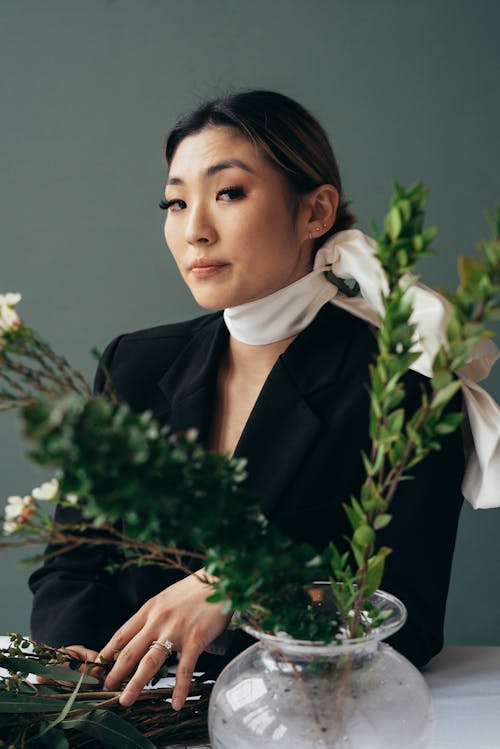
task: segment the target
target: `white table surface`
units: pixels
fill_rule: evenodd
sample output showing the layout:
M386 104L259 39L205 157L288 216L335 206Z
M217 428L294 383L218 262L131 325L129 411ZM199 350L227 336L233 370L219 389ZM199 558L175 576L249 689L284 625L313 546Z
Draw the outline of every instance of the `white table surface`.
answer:
M435 725L432 749L500 749L500 647L458 647L448 646L426 667L423 674L431 690L435 713Z
M430 749L500 749L500 647L474 647L448 646L424 669L423 674L432 694L435 716L434 738ZM209 749L207 744L194 744L184 749L202 748ZM0 647L7 644L8 638L0 636ZM183 749L180 745L163 749Z

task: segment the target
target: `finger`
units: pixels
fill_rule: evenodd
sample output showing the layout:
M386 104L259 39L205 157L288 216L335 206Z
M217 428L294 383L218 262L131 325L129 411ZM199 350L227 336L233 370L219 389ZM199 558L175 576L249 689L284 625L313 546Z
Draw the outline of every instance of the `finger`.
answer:
M114 690L120 687L125 678L129 675L136 665L145 655L152 640L151 635L146 630L142 630L125 645L121 650L117 659L114 665L108 674L104 684L104 689ZM159 655L162 655L160 651Z
M60 652L65 654L74 660L82 663L76 670L79 672L89 673L97 678L101 677L103 669L93 663L97 661L98 653L83 646L76 645L60 648ZM34 678L34 683L44 684L56 682L65 686L72 686L73 682L60 679L56 679L39 675ZM49 661L49 665L56 665L61 668L70 668L70 661L58 662L56 658Z
M78 667L77 671L87 673L99 679L103 673L103 668L96 664L99 662L99 655L97 651L81 646L68 646L63 649L64 651L77 661L81 661L82 665Z
M70 646L66 646L63 650L68 653L73 657L80 660L85 661L96 661L98 657L98 652L94 650L88 648L84 646L76 646L72 645Z
M142 658L138 667L134 675L129 682L120 696L119 701L122 706L127 707L133 704L145 686L159 670L163 666L169 654L164 650L156 647L147 650Z
M122 650L142 628L143 624L143 617L139 616L140 612L138 612L120 627L100 652L100 657L108 661L112 661L116 653Z
M182 651L181 656L176 671L176 681L174 691L172 697L172 706L174 710L180 710L184 704L189 692L196 663L203 649L196 645L186 645Z

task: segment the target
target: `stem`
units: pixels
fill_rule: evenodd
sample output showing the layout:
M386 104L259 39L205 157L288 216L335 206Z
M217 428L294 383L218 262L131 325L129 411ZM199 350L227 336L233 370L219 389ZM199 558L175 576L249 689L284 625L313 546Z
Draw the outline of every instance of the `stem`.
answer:
M354 639L356 635L361 616L361 609L365 596L365 591L367 579L368 569L369 549L366 547L363 554L363 563L359 571L361 575L358 588L358 593L355 598L354 613L350 624L349 633L351 638Z
M481 301L476 311L471 318L471 322L475 323L482 322L485 316L486 312L486 305L484 301ZM492 297L489 297L488 300L489 301Z
M407 443L405 451L396 470L395 468L391 469L389 476L393 474L386 497L387 507L390 505L400 479L403 474L412 452L415 446L414 440L410 438ZM418 430L431 410L430 402L422 411L418 420L415 426L415 430L418 431ZM382 490L383 492L389 482L387 478Z
M56 384L64 391L68 390L66 389L79 391L75 386L62 367L60 369L56 368L56 364L57 356L51 351L52 357L47 354L48 347L43 348L41 342L36 340L35 346L31 347L27 344L22 345L19 350L20 354L35 361L40 365L42 377ZM41 350L37 350L37 343Z
M343 668L339 690L336 694L335 707L336 722L340 725L342 724L343 711L342 706L342 701L347 687L350 674L351 674L354 656L352 652L347 657L347 662L344 666L342 663L342 658L340 656L336 669Z
M85 395L92 396L92 392L87 383L79 371L73 368L65 357L54 352L49 345L39 339L37 342L42 354L43 360L49 363L54 369L57 364L63 373L65 381L71 389L77 390L78 393L81 389Z
M181 561L183 557L205 561L206 553L189 550L165 547L134 540L107 523L97 529L92 526L87 526L85 530L96 530L103 531L115 537L85 537L81 535L75 535L75 528L81 530L82 526L54 523L52 527L47 530L31 525L28 520L23 526L23 530L31 531L38 534L36 538L27 538L17 541L0 542L0 548L12 548L20 546L48 544L57 548L42 557L46 560L68 553L81 546L109 546L117 548L127 547L138 553L136 557L119 565L122 569L126 567L143 563L151 563L157 566L180 570L189 576L194 572Z

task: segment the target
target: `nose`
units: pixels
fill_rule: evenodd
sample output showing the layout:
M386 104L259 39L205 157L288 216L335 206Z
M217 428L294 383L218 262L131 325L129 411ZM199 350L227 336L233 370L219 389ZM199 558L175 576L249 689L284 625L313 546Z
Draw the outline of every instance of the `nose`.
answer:
M207 210L201 203L197 204L192 204L189 214L188 220L186 224L186 240L188 244L194 245L201 244L210 244L215 240L216 232Z

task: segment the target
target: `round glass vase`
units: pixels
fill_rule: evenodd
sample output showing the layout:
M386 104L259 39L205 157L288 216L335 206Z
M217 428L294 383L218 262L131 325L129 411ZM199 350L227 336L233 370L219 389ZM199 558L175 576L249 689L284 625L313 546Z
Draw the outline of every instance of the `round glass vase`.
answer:
M380 610L390 610L390 614L381 626L359 639L335 641L327 645L313 641L296 640L285 634L269 635L242 623L243 628L259 641L233 659L221 673L214 687L209 704L209 735L213 749L264 749L268 747L288 749L338 749L428 749L432 738L433 716L430 692L420 672L404 657L382 641L398 630L406 620L406 608L396 597L378 590L369 600Z

